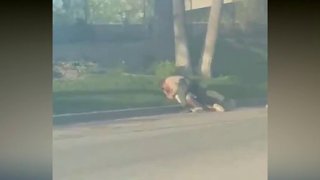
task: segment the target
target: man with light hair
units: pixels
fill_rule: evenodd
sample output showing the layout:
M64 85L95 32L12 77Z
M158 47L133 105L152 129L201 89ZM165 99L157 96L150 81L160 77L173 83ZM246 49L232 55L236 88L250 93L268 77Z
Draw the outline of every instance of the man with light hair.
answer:
M170 76L164 79L161 84L163 93L165 94L168 99L177 101L184 107L192 106L191 111L198 111L203 110L203 109L199 103L194 100L191 96L190 91L190 80L189 80L183 76L177 75L175 76Z
M175 76L170 76L162 80L161 84L162 90L166 97L171 100L175 100L185 108L190 107L192 112L196 112L210 109L217 112L224 112L225 110L224 105L225 101L224 96L214 91L208 91L200 87L196 81L192 81L184 76L178 75L173 75Z

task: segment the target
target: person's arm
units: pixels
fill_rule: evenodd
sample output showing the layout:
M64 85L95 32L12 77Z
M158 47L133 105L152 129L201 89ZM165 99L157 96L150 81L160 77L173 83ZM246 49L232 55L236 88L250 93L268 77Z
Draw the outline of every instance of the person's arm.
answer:
M174 96L171 91L170 88L166 87L168 86L163 85L162 88L163 92L166 96L168 99L174 99Z

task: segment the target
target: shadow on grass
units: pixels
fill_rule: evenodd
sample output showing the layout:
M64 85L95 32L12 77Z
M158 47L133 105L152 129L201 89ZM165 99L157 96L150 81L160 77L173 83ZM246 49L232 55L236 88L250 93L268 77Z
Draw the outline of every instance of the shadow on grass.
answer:
M153 106L169 104L156 98L152 100L141 101L139 102L135 101L131 103L129 102L122 102L116 99L102 99L86 98L84 99L57 99L53 101L54 108L53 110L54 114L71 113L86 112L93 111L110 110L126 108L133 108L138 107Z
M229 39L222 37L218 39L216 46L215 55L213 61L212 68L213 76L218 77L222 75L236 76L244 82L248 84L252 84L259 83L267 81L268 62L267 61L267 45L258 41L251 41L248 39L241 38L235 39ZM199 67L199 62L204 43L204 39L203 35L197 37L191 38L190 47L190 52L192 59L192 63L194 67Z
M169 103L160 92L150 91L131 91L119 90L117 91L82 91L66 92L62 92L54 93L53 98L53 108L54 114L69 113L83 112L105 110L109 110L126 108L141 107L151 106L164 105L169 104Z
M267 97L267 89L263 87L259 86L252 85L252 86L233 85L218 85L220 86L214 85L208 85L208 89L210 90L214 90L224 95L226 98L230 99L244 99L259 98L263 98Z
M127 108L139 107L156 106L172 104L173 102L168 101L160 91L130 90L110 90L106 91L89 91L57 92L53 94L53 98L54 114L69 113L83 112L105 110L109 110ZM214 90L222 94L227 98L238 99L245 99L266 97L266 88L257 86L244 86L240 84L208 84L207 87L208 90Z
M110 96L127 95L146 94L156 95L160 95L162 94L159 88L159 91L155 90L141 89L134 89L130 90L124 89L109 89L104 91L102 90L82 90L68 91L64 91L54 92L54 97L69 96L67 97L78 96L86 96L90 95L103 96Z

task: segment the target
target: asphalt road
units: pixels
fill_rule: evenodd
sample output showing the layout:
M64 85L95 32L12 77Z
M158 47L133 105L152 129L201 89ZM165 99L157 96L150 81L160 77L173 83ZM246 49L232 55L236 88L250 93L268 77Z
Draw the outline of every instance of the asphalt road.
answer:
M58 180L267 180L267 112L265 108L251 108L232 112L222 113L180 114L148 117L131 120L104 121L55 128L53 132L53 179Z

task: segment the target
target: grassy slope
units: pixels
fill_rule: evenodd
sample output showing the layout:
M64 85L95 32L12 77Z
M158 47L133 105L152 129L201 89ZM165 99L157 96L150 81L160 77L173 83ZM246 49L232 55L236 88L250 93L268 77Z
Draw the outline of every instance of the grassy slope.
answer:
M85 79L70 81L53 81L53 88L54 114L60 113L81 112L99 110L113 109L145 106L162 105L169 104L160 91L159 82L156 77L149 77L141 76L134 77L117 74L88 75ZM217 44L216 54L214 60L213 68L215 79L212 80L202 81L209 89L217 90L228 98L234 98L238 99L245 98L266 97L267 87L267 48L264 38L259 43L259 38L252 38L232 39L220 38ZM200 57L201 47L203 43L201 38L192 39L190 43L191 54L194 62Z
M147 106L164 105L172 103L165 99L159 88L159 83L155 77L133 77L122 75L109 75L106 74L102 75L91 75L82 80L62 81L55 80L53 83L54 91L53 97L54 105L54 114L76 112L84 112L88 111L112 109ZM214 80L206 81L202 82L210 88L216 90L219 92L230 98L243 98L260 97L264 96L266 89L263 87L253 86L245 86L240 84L236 79L227 77L221 77Z

